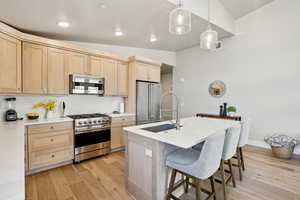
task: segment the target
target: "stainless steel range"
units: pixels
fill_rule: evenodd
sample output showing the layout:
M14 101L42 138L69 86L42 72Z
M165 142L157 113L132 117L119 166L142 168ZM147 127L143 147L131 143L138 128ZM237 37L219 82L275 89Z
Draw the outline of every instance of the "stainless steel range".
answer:
M75 153L75 157L74 162L77 163L81 161L110 153L111 149L110 150L111 130L111 118L107 115L97 113L93 114L71 115L67 116L74 119L74 125L75 135L74 139Z

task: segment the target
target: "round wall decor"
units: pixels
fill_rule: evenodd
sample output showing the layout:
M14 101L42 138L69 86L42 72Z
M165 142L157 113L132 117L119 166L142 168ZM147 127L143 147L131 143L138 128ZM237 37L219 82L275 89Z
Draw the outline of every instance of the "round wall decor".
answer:
M219 98L223 97L226 92L226 86L224 82L219 80L217 80L213 82L209 85L209 92L212 97Z

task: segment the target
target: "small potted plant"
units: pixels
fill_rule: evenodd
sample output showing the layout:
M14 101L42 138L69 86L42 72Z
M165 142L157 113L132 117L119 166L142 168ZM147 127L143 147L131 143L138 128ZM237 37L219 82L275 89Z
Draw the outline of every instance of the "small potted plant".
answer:
M236 107L232 106L230 106L230 108L229 106L227 110L230 117L231 115L232 117L235 116L236 111L237 111Z
M33 106L33 109L42 108L46 109L45 110L45 118L48 119L49 117L52 118L48 115L53 115L53 111L55 110L56 106L56 101L50 100L46 103L39 103Z

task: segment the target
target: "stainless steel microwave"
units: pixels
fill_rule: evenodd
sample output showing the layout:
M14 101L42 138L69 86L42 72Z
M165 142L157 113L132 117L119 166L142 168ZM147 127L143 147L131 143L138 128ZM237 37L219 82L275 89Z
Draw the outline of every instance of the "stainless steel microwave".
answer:
M70 90L70 94L81 94L94 95L98 95L103 96L104 94L104 85L105 79L100 77L84 75L79 75L74 74L70 75Z

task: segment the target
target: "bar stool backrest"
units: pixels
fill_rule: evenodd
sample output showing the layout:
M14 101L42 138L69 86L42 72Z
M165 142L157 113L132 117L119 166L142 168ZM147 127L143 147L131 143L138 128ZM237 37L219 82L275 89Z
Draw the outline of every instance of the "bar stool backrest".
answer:
M225 135L225 131L221 131L212 135L205 140L205 142L199 157L198 160L188 167L189 169L189 174L201 179L206 179L213 175L218 169L220 165L221 158L223 150Z
M241 123L242 125L241 130L240 137L238 145L238 147L242 147L246 145L247 144L250 132L250 128L252 120L249 118L244 119Z
M241 125L236 125L236 126L231 128L226 131L225 138L224 147L222 156L222 160L228 160L233 157L236 153L236 148L237 150L240 135L241 129Z

